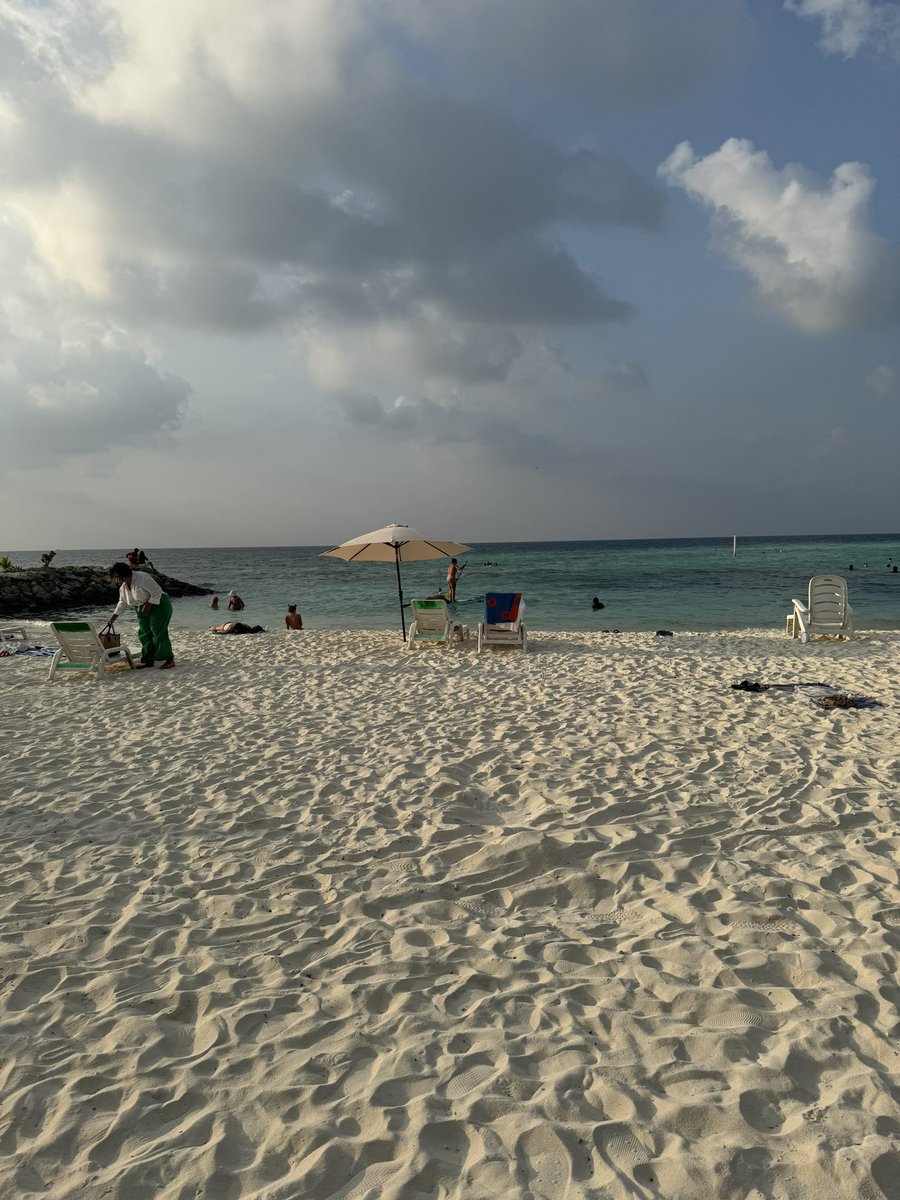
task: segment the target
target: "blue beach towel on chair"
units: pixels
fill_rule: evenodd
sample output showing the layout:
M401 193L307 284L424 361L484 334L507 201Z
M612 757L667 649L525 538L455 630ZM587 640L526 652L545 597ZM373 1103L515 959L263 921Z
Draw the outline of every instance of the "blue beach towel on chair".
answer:
M485 620L487 624L514 623L518 617L520 603L522 598L521 593L487 593L485 597Z

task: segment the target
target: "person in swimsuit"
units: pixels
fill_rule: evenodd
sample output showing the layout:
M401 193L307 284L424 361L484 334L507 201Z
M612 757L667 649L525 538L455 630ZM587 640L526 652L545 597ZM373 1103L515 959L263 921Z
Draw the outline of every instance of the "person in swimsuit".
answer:
M242 622L229 622L222 625L209 627L209 631L219 634L249 634L253 633L264 632L264 627L258 625L252 627Z

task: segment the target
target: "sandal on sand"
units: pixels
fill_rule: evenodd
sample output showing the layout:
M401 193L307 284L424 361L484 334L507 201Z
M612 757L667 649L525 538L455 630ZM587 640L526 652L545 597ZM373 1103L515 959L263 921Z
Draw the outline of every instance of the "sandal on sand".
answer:
M161 667L160 670L170 669L174 668L175 664L174 658L164 662Z

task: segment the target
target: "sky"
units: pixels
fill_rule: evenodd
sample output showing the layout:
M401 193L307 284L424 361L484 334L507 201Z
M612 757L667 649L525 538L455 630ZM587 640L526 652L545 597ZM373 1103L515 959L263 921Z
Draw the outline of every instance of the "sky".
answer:
M0 549L333 544L396 521L463 542L897 531L900 516L900 3L881 0L324 0L0 0Z

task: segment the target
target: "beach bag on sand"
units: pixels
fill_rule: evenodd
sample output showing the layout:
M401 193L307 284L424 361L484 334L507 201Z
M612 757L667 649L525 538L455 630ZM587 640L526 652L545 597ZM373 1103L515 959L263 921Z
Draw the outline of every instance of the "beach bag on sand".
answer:
M113 631L111 623L107 623L107 625L99 632L98 636L101 643L105 649L119 648L121 640L120 635Z

